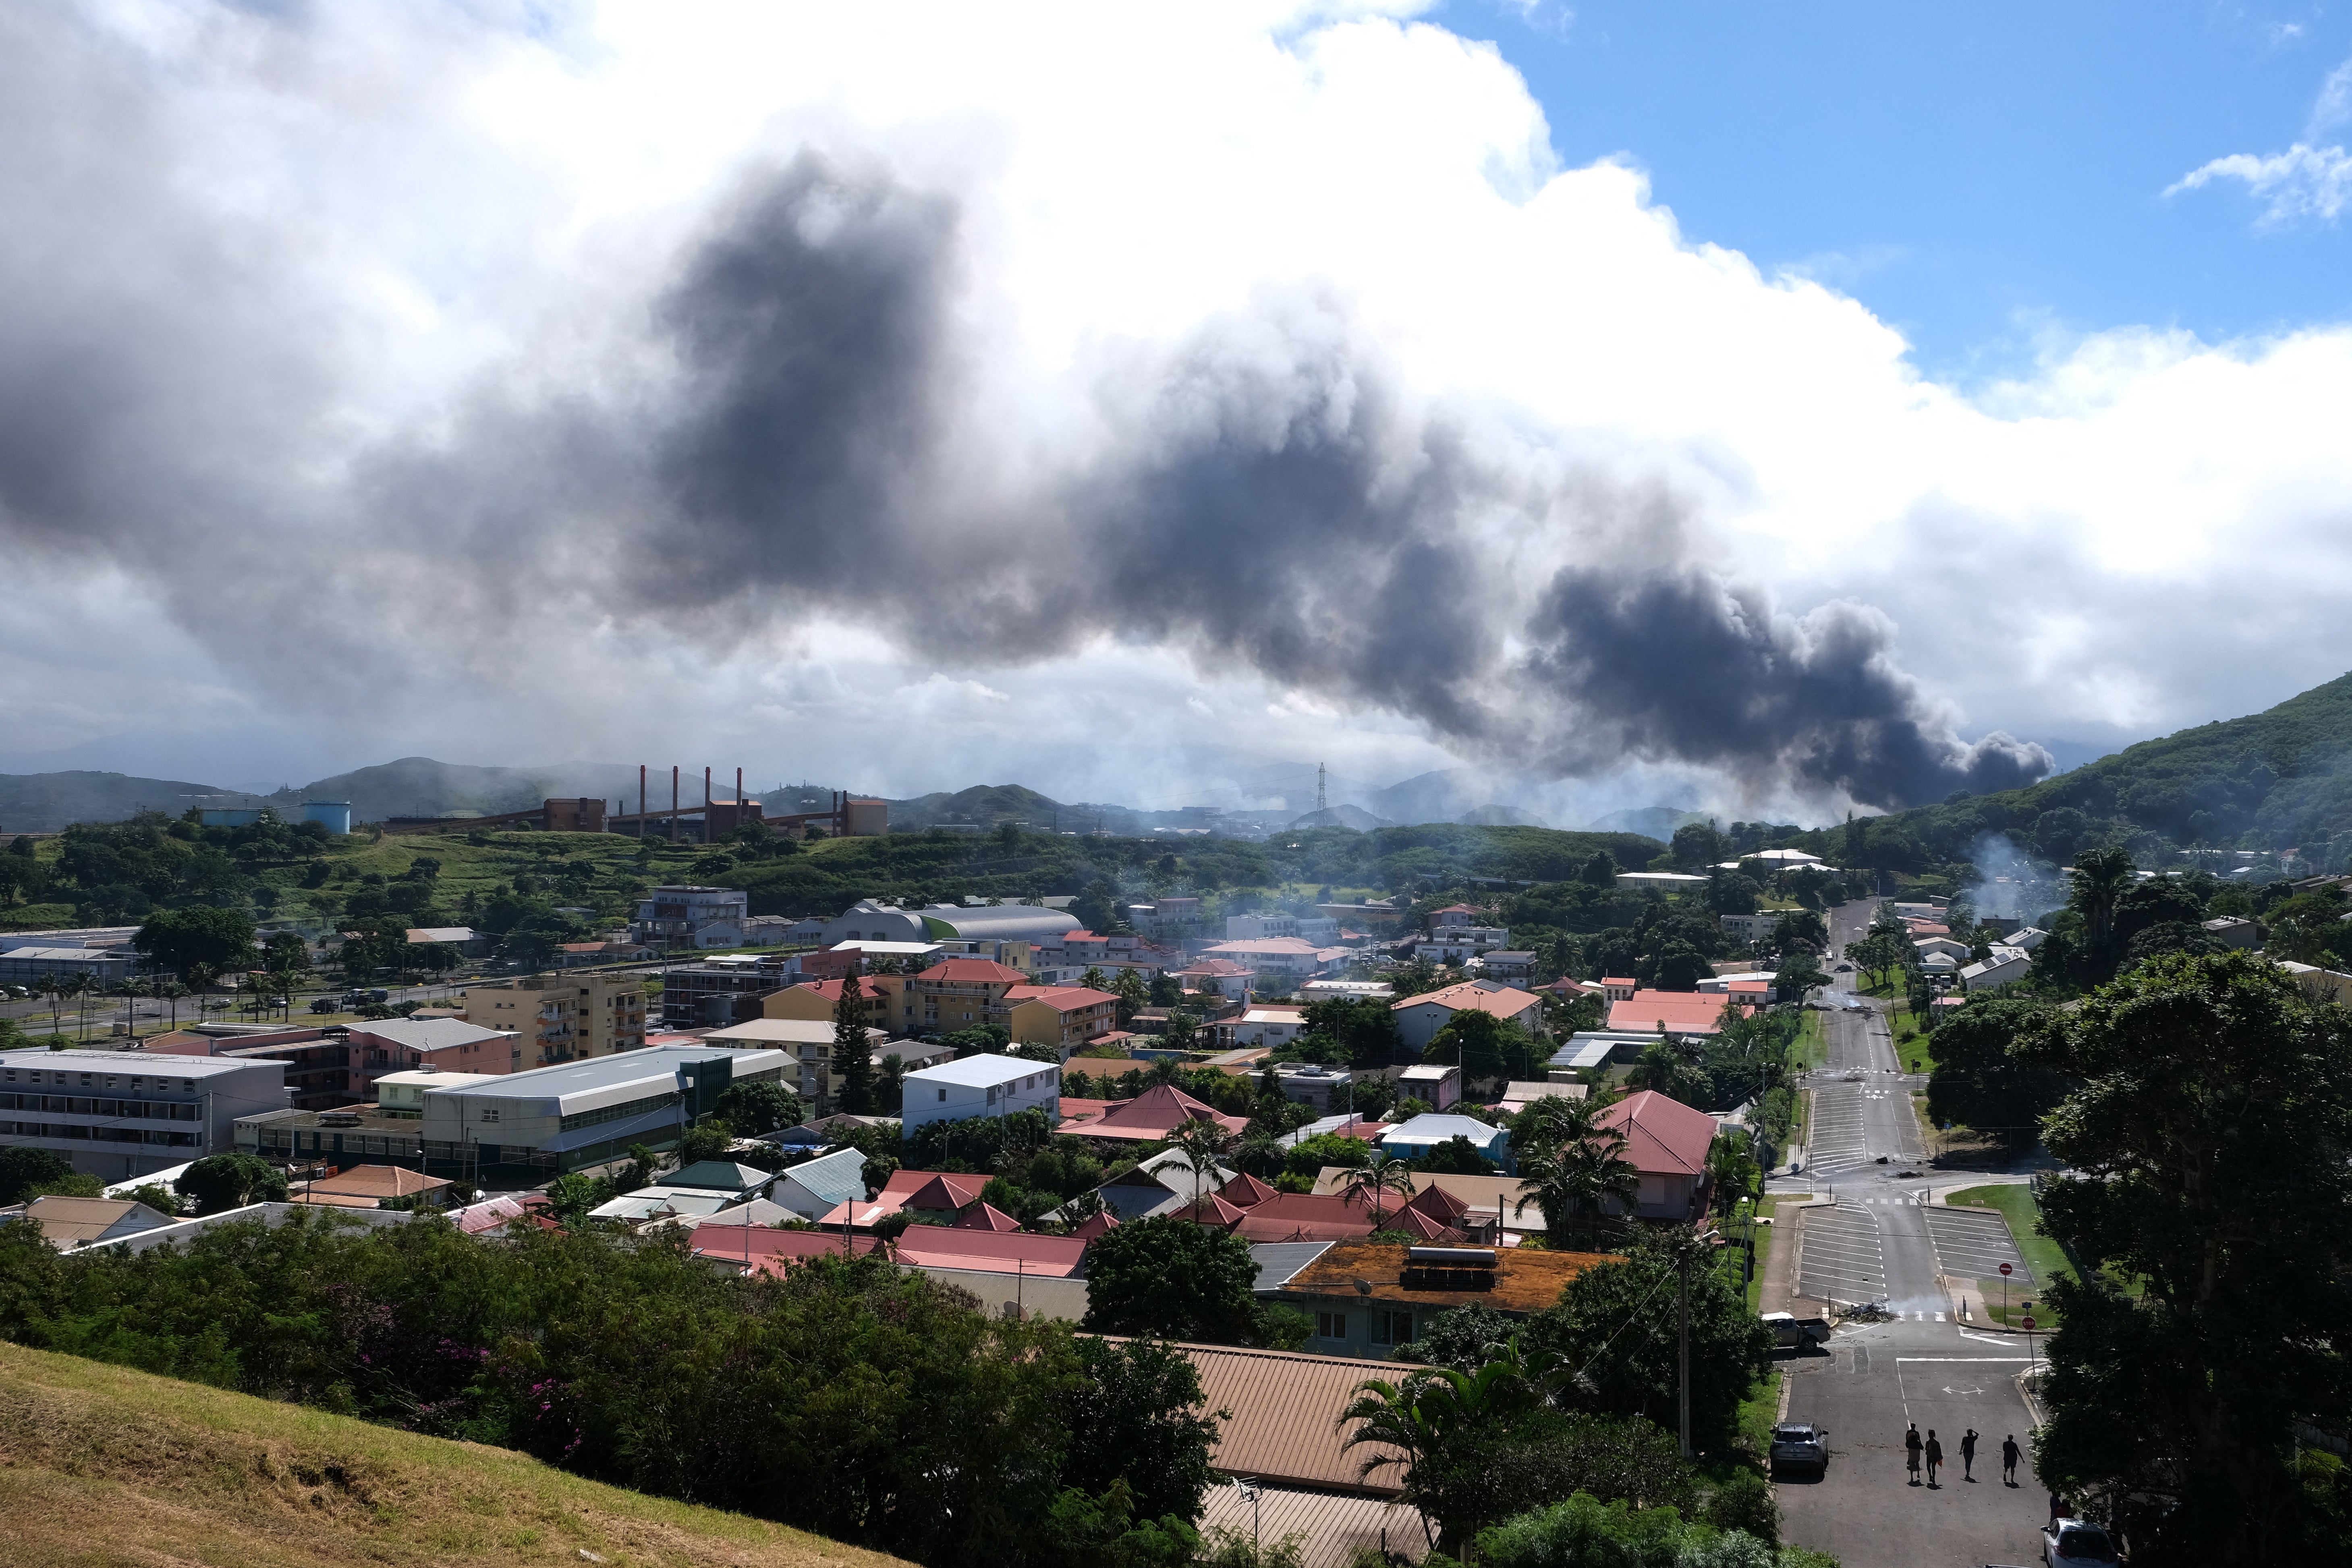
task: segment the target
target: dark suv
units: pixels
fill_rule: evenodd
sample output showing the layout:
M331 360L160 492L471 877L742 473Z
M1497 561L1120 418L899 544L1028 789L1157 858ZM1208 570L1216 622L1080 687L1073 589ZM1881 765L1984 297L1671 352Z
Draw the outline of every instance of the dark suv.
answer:
M1828 1454L1826 1430L1810 1423L1782 1423L1773 1426L1769 1447L1769 1463L1775 1476L1786 1470L1809 1470L1818 1479L1825 1476Z

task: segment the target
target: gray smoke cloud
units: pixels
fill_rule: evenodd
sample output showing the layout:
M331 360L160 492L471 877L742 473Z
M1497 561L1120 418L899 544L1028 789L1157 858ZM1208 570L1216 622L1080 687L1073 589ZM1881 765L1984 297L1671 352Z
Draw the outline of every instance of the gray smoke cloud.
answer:
M1243 665L1285 684L1409 714L1451 742L1491 760L1573 775L1636 759L1701 765L1811 795L1889 806L2032 783L2052 766L2042 748L1999 734L1962 743L1950 709L1893 661L1894 623L1873 607L1842 602L1797 618L1688 558L1685 519L1663 492L1638 494L1571 465L1541 476L1493 457L1461 416L1414 410L1329 300L1295 299L1210 328L1150 372L1149 391L1121 399L1129 424L1109 456L997 511L961 494L954 412L965 372L950 325L959 269L952 205L806 158L760 181L693 255L662 313L691 391L663 446L662 476L682 531L652 536L648 546L692 563L666 574L673 591L782 595L813 608L869 603L904 637L932 652L1004 663L1067 651L1097 634L1181 647L1208 662ZM1607 552L1604 563L1559 567L1529 603L1495 538L1549 531Z
M806 153L746 176L634 310L601 323L589 374L547 377L517 359L405 428L354 436L334 419L339 389L367 360L301 283L308 262L284 231L240 228L176 193L148 85L37 5L0 15L0 205L26 218L0 246L0 534L12 551L122 573L230 664L296 700L331 700L399 683L446 688L558 667L565 629L595 623L715 649L823 617L869 626L950 667L1008 667L1119 640L1416 721L1462 756L1510 771L1589 776L1633 760L1716 769L1744 793L1890 807L2032 781L2052 765L2042 749L1998 735L1963 743L1951 710L1894 662L1892 622L1867 605L1838 603L1796 616L1707 563L1687 506L1656 479L1627 478L1492 414L1417 399L1332 295L1276 291L1173 346L1112 346L1087 372L1087 437L1018 464L1004 460L959 194L916 187L856 155ZM104 121L103 138L58 133Z

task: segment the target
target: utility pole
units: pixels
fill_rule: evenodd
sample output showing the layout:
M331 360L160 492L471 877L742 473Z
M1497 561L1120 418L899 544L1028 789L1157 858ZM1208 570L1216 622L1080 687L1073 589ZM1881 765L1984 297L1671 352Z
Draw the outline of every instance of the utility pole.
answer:
M1320 813L1328 809L1327 790L1327 774L1325 765L1318 762L1318 770L1317 811Z
M679 815L679 766L673 764L673 800L667 837L669 842L675 843L677 838Z
M1688 1295L1691 1266L1697 1247L1719 1237L1719 1231L1711 1229L1698 1238L1693 1247L1684 1252L1679 1268L1678 1316L1679 1359L1678 1407L1681 1454L1686 1461L1693 1457L1689 1406L1689 1349Z

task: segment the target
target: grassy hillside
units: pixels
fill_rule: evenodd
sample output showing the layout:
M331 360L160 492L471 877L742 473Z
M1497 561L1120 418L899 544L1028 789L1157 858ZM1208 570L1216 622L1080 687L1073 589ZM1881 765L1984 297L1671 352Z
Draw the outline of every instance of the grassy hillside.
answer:
M82 1360L0 1344L0 1559L15 1568L484 1568L599 1561L616 1565L749 1568L886 1568L901 1561L744 1517L660 1500L574 1478L511 1451L408 1434L373 1424Z

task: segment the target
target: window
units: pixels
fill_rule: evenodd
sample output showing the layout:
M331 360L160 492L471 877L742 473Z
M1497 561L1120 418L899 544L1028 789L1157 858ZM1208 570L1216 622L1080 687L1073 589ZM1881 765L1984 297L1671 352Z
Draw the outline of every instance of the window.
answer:
M1318 1312L1317 1317L1317 1334L1323 1338L1343 1340L1347 1338L1346 1314L1342 1312Z
M948 1098L946 1089L942 1088L938 1090L938 1098L940 1102L945 1102Z
M1408 1311L1376 1310L1371 1313L1371 1342L1375 1344L1397 1344L1411 1343L1412 1337L1412 1313Z

